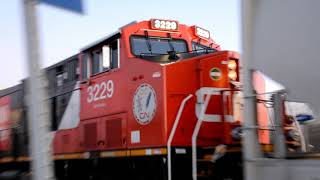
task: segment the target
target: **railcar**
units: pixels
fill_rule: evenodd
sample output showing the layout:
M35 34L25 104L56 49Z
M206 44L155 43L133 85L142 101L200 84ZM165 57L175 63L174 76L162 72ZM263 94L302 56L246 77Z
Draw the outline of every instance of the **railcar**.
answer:
M81 49L79 53L50 67L45 69L48 80L48 102L50 106L53 156L55 164L55 172L57 179L193 179L242 179L242 171L240 145L239 66L239 54L232 51L224 51L210 36L210 32L198 26L188 26L172 20L152 19L148 21L134 22L120 28L114 33ZM25 96L26 79L19 85L0 91L0 172L14 170L28 174L30 160L28 154L27 107Z

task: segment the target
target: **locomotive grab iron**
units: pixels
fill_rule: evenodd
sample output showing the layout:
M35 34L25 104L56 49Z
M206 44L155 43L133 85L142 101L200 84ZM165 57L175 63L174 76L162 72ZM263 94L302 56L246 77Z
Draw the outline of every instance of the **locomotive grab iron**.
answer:
M115 33L82 49L80 53L45 69L48 80L49 101L51 109L51 129L53 136L52 144L54 153L56 179L176 179L217 178L242 179L240 141L239 88L239 54L231 51L222 51L217 43L210 38L210 32L197 26L187 26L176 21L155 19L149 21L135 22L122 27ZM29 171L27 119L27 107L24 101L26 79L19 85L0 91L0 156L0 172L12 170Z

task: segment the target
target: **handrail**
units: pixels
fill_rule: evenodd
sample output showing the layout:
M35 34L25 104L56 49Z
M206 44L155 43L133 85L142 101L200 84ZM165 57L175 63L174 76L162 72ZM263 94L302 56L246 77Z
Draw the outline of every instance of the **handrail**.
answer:
M172 128L167 142L167 150L168 168L168 180L170 180L172 179L171 162L171 144L177 128L178 124L179 123L182 112L186 103L186 102L194 95L190 94L188 96L184 98L180 105L177 115Z
M196 148L197 146L197 142L196 142L199 131L202 123L206 108L208 105L211 95L212 94L208 94L205 100L204 105L200 112L198 120L193 133L192 138L192 174L193 180L197 180L197 152Z
M203 121L210 122L218 122L215 120L209 120L209 121L204 119L206 116L206 110L210 100L212 94L213 95L220 95L220 92L228 90L229 89L223 88L216 88L204 87L202 88L201 88L196 92L197 96L197 100L201 99L206 95L203 105L200 111L196 125L192 135L192 176L193 180L197 180L197 137L201 127L201 125ZM220 121L221 121L221 119L217 120Z

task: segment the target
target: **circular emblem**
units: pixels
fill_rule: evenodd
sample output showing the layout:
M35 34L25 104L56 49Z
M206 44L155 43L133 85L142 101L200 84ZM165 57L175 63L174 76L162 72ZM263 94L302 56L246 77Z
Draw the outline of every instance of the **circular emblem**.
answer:
M210 71L210 77L214 80L216 81L220 79L222 74L220 69L218 68L212 68Z
M145 125L151 122L155 114L156 110L157 103L156 94L154 90L151 85L147 84L141 84L137 89L135 92L133 99L133 111L135 119L141 124Z

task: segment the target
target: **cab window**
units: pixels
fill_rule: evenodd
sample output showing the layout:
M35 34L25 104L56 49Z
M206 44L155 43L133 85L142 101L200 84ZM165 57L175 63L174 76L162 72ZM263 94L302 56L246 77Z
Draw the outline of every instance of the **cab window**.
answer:
M114 69L119 68L119 62L120 64L119 57L119 39L116 40L111 42L107 44L101 46L101 47L90 50L83 55L82 68L82 79L86 79L91 75L93 75L98 74L102 72L109 71L110 69Z
M92 59L92 73L93 75L99 73L103 71L103 59L104 61L102 54L103 56L102 51L100 48L99 50L93 51L91 55Z
M132 52L133 54L138 56L144 54L168 54L169 51L182 52L187 52L187 45L185 41L181 39L173 39L169 38L153 37L137 36L133 36L129 39L131 39L131 46Z
M81 75L83 76L81 76L83 80L88 79L88 78L90 75L90 71L89 66L90 68L90 62L89 55L90 54L86 53L84 55L83 53L82 60L82 71Z
M210 50L210 52L216 52L217 50L211 47L206 46L199 43L193 42L192 43L192 50L194 51L201 52L202 50L205 51L206 50Z
M111 67L112 69L117 68L119 68L119 46L118 48L119 44L119 40L118 40L116 41L115 41L111 43L110 42L109 49L110 47L111 63Z

